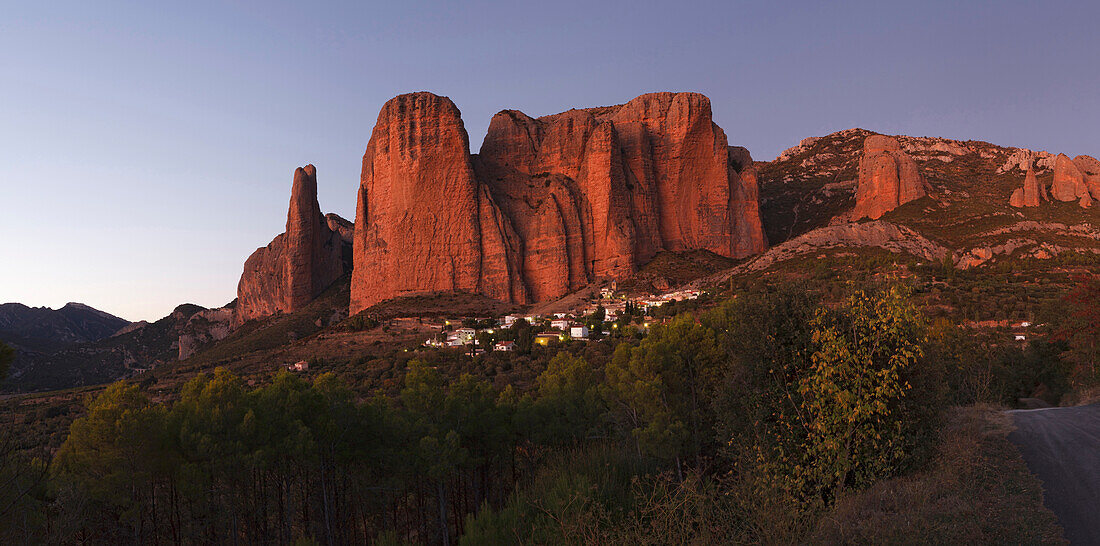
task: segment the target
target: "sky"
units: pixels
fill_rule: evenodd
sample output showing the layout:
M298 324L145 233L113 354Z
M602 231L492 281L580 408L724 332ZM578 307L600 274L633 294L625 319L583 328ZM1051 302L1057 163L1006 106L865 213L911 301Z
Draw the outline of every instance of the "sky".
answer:
M890 134L985 140L1000 145L1100 156L1100 33L1100 1L810 2L577 2L562 0L535 2L362 2L133 2L5 2L0 38L0 301L56 308L74 300L132 320L157 320L185 301L213 308L232 301L245 258L284 230L293 170L310 162L317 166L321 208L353 220L362 156L381 105L397 94L425 90L450 97L460 109L475 153L494 113L509 107L537 116L583 107L617 104L651 91L694 91L706 94L731 144L747 146L756 160L769 160L802 139L856 126Z

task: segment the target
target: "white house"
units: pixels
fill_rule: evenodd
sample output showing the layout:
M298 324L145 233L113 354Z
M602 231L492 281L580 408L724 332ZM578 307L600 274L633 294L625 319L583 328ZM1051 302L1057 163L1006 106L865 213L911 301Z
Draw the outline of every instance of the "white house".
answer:
M564 332L568 331L572 323L569 319L558 319L551 321L551 328L553 328Z
M502 351L506 352L515 350L515 341L500 341L494 344L494 351Z
M465 343L472 342L476 335L476 330L472 328L464 328L455 329L455 335Z
M585 339L589 336L589 331L587 327L583 325L574 325L569 329L570 335L574 339Z

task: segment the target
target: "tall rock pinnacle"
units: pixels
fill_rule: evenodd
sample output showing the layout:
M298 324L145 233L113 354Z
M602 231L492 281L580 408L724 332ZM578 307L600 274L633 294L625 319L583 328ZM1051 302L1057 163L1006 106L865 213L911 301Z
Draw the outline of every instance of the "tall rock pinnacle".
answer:
M272 315L280 312L289 313L300 309L309 303L337 279L345 273L345 265L342 258L343 239L329 228L329 221L322 215L317 199L317 187L316 170L312 164L295 170L285 233L279 235L266 247L258 249L247 259L238 288L238 300L235 312L235 323L239 324L247 320Z
M1070 158L1064 154L1058 154L1054 168L1054 176L1051 188L1051 194L1054 199L1061 201L1072 201L1080 198L1083 207L1092 204L1084 174Z
M1039 206L1041 193L1039 183L1033 168L1030 165L1025 175L1025 179L1022 187L1015 190L1010 198L1010 205L1014 207L1034 207Z

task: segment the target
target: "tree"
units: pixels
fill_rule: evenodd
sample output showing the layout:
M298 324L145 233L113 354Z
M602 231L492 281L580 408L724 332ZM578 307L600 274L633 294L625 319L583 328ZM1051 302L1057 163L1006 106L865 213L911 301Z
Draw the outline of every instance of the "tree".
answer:
M518 320L511 326L511 336L515 341L515 349L518 354L529 354L533 347L535 334L531 325L525 320Z
M1090 385L1100 381L1100 317L1100 275L1081 275L1076 278L1074 288L1061 299L1066 306L1052 317L1054 323L1053 332L1056 338L1067 342L1070 347L1066 357L1075 365L1074 378L1079 385Z
M745 294L721 304L703 315L702 321L715 332L723 355L719 387L714 392L712 403L716 416L718 436L725 440L724 452L738 470L746 470L778 456L798 449L800 435L790 425L797 424L802 401L796 385L809 367L809 356L813 351L811 322L818 307L818 301L806 292L790 285L782 285L766 292Z
M488 352L492 351L494 348L495 336L487 331L479 331L476 335L478 346Z
M706 314L703 321L719 331L730 358L723 385L714 400L722 434L737 470L748 471L766 488L777 486L811 507L829 503L846 487L863 485L892 474L926 454L934 411L933 395L922 390L934 387L915 363L923 355L925 322L905 287L897 286L871 291L856 290L839 308L830 309L795 287L785 286L763 294L741 297Z
M909 298L910 292L898 284L872 294L859 289L837 310L820 309L813 321L813 339L816 349L811 358L811 367L797 385L803 400L803 424L807 433L804 449L791 454L787 462L793 479L818 490L827 503L849 485L862 486L890 475L902 465L909 447L904 412L900 403L912 387L903 375L922 355L922 345L926 336L923 316Z
M11 364L15 358L15 352L13 348L0 341L0 384L6 379Z
M666 324L656 326L638 347L619 346L607 368L607 396L612 402L612 407L625 419L641 451L662 459L676 460L678 473L682 473L681 456L688 454L694 456L698 466L704 442L711 437L713 419L706 402L709 388L713 385L720 357L714 333L689 314L682 314Z
M125 535L115 536L116 528L103 528L98 537L102 539L117 538L142 542L155 525L155 516L149 513L151 509L149 484L157 464L163 457L164 412L160 407L152 405L137 385L120 382L107 387L98 397L86 399L87 415L73 422L69 435L55 456L55 475L61 483L73 485L89 502L87 514L97 514L86 519L100 525L115 524L128 531Z
M526 397L520 404L523 409L517 416L519 427L527 436L537 442L557 445L577 443L599 430L601 415L607 410L599 395L600 376L587 361L562 350L552 358L546 369L537 378L536 398Z

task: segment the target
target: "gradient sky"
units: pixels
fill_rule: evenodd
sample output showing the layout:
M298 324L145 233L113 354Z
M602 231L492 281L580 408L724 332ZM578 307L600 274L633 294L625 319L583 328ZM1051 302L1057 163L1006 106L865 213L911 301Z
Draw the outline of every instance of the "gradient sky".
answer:
M245 257L283 230L294 167L310 163L317 165L321 208L352 220L362 155L381 104L396 94L424 89L448 96L460 107L475 152L495 111L512 107L536 116L582 107L622 103L645 91L699 91L711 97L715 119L734 144L747 146L758 160L768 160L803 138L858 126L886 133L951 137L1075 154L1100 155L1100 2L607 2L301 2L114 2L86 1L5 2L0 40L0 301L57 307L76 300L132 320L156 320L184 301L215 307L232 300Z

